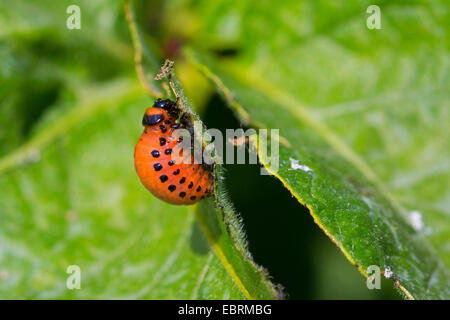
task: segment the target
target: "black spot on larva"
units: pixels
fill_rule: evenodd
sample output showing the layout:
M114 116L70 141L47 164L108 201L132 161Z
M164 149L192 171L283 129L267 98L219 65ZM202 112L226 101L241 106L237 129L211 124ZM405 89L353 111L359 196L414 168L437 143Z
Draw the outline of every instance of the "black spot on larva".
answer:
M189 190L190 189L193 187L193 183L192 180L188 186Z
M164 146L166 142L166 139L162 137L159 138L160 146Z
M196 196L192 196L191 195L190 200L195 200L196 198Z
M162 133L166 133L167 131L167 127L164 125L160 125L159 128L160 128Z
M153 150L151 153L153 157L158 158L160 156L160 152L157 150Z
M182 184L186 181L186 178L184 177L181 178L183 179L180 179L179 183Z
M163 183L167 181L168 179L167 175L161 175L160 178L161 182Z
M181 135L177 140L177 142L182 142L183 141L183 137Z
M201 199L205 199L205 196L201 196Z
M199 187L195 190L198 192L202 191L201 190L201 186L197 186Z
M172 192L176 190L176 186L174 185L170 185L168 188L168 190Z
M164 116L163 114L159 114L147 115L145 114L142 120L142 125L146 126L153 125L154 125L164 120Z
M208 193L208 189L205 189L205 194Z
M168 163L169 166L173 166L175 163L176 162L172 160L171 159Z
M165 154L168 155L172 153L172 149L170 148L169 148L165 150Z
M184 192L180 192L179 196L182 198L186 196L186 193Z
M169 120L165 120L164 123L168 125L169 124L171 124L171 121Z
M156 171L160 171L163 167L160 163L155 163L153 166L155 170Z
M180 173L180 169L176 169L173 173L174 175L178 175Z

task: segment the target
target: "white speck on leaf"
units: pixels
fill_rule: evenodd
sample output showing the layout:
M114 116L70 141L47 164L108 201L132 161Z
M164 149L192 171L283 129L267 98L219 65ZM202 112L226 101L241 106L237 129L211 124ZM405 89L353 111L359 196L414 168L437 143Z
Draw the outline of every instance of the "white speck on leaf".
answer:
M389 266L385 268L384 273L385 278L390 279L392 278L394 274L392 270L391 270Z
M295 159L291 158L289 158L291 163L291 169L297 170L299 169L306 172L311 172L314 171L310 168L308 166L299 164L299 161Z
M424 225L423 219L422 218L422 214L418 211L411 211L409 215L409 219L411 224L416 231L423 229Z

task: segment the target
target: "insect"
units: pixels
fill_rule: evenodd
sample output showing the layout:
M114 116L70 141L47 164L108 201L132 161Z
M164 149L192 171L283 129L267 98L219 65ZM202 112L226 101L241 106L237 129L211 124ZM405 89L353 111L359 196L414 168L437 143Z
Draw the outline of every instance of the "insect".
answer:
M174 130L183 129L193 130L190 122L181 112L176 101L157 99L152 106L146 110L142 120L144 130L135 148L134 158L136 171L142 183L153 195L162 200L175 205L191 205L205 198L213 192L213 176L211 168L202 164L194 163L192 154L190 163L184 163L173 159L172 153L174 149L182 140L174 134Z

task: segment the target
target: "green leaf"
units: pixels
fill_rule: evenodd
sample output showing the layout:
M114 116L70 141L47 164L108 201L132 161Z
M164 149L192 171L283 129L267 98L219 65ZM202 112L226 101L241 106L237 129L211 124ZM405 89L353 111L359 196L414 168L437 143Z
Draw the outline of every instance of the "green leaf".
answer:
M241 51L237 57L219 60L192 50L186 52L190 61L211 79L240 119L249 126L280 129L280 171L271 171L311 213L315 221L354 265L366 276L369 265L378 265L409 298L429 299L450 298L448 239L450 235L448 204L448 148L442 148L446 143L449 104L444 91L449 79L445 66L449 62L446 46L438 36L442 31L445 14L438 14L439 3L408 8L394 5L381 8L385 18L382 31L367 30L358 12L368 7L357 3L338 14L337 24L331 27L324 21L310 21L302 10L291 10L294 2L279 3L276 10L271 11L263 4L255 4L250 11L234 11L221 1L224 17L232 11L236 19L246 24L241 30L251 36L238 43ZM304 23L323 32L312 32L304 36L288 32L293 22L305 17ZM331 17L338 10L321 2L315 9L320 17ZM263 150L259 150L260 160L270 172ZM421 34L413 40L407 37L411 29ZM395 23L403 19L409 22L408 30ZM429 23L418 26L419 17L427 17ZM290 19L285 19L286 12L290 12Z
M392 272L393 278L409 298L449 298L449 215L448 90L448 13L445 0L401 3L378 1L382 14L382 30L368 30L365 25L367 1L342 2L285 0L281 2L227 1L203 1L137 2L138 24L128 32L126 19L135 24L133 15L123 14L124 0L78 1L82 14L82 30L65 29L69 0L32 2L20 0L0 4L0 286L0 298L95 298L210 299L281 298L277 288L271 283L266 270L256 264L248 250L242 223L224 189L222 167L216 167L215 198L190 207L168 205L154 198L142 186L133 169L133 148L139 136L141 114L152 102L143 89L155 97L167 94L167 87L152 80L161 65L163 52L174 55L180 78L189 81L186 92L199 94L193 101L206 105L207 88L191 73L193 63L215 82L241 121L251 127L281 128L280 171L271 171L313 215L314 219L355 265L363 272L370 263ZM188 62L171 50L178 43L188 43L199 51L211 51L216 57L200 54ZM67 266L78 265L81 269L81 290L67 290ZM174 76L175 90L189 110L190 106ZM135 76L132 65L133 53L141 85L128 79ZM260 161L269 168L264 148L259 148Z
M70 107L72 98L91 83L114 78L125 71L129 72L129 62L132 56L132 47L128 46L116 25L123 11L121 2L99 1L93 4L83 0L77 2L82 11L81 30L70 30L66 28L67 8L74 3L68 0L56 1L42 0L34 2L19 0L8 3L3 1L0 5L0 82L1 83L0 96L2 103L0 110L0 126L9 130L0 130L0 155L2 156L16 148L30 138L35 125L51 110L54 105Z

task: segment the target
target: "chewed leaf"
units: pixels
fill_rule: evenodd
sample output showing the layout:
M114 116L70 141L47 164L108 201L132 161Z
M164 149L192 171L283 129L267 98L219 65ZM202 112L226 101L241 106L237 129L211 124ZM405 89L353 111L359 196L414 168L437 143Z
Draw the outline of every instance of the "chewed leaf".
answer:
M204 55L190 51L186 53L192 62L211 79L238 117L242 114L248 114L249 123L260 127L278 129L288 143L280 143L279 156L279 170L272 170L265 148L258 148L259 159L269 173L277 177L300 203L307 206L314 220L327 235L342 251L349 261L357 267L363 275L367 276L367 269L372 265L378 266L386 278L393 280L396 286L409 298L448 298L450 294L448 271L423 234L412 227L406 213L366 163L340 140L332 131L285 89L267 81L260 76L252 75L252 70L244 70L244 66L220 63ZM255 139L250 139L255 146L259 146ZM415 226L419 224L415 217ZM275 109L277 116L272 116Z
M223 179L223 170L219 164L215 164L214 201L199 202L196 212L197 222L200 226L207 239L209 244L216 255L245 298L250 299L272 299L281 298L281 294L269 280L267 272L254 262L248 250L245 239L245 233L241 222L227 195ZM169 80L176 96L182 101L184 110L189 113L192 120L197 122L203 127L199 116L193 112L188 100L184 95L180 84L177 80L174 71L171 71Z

